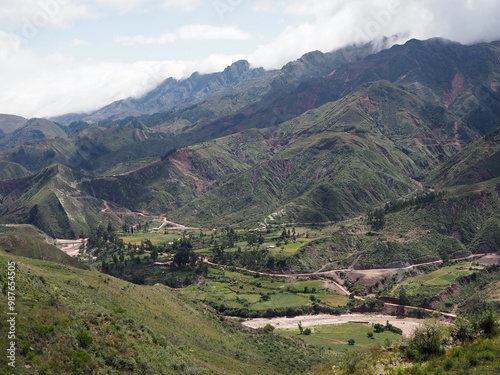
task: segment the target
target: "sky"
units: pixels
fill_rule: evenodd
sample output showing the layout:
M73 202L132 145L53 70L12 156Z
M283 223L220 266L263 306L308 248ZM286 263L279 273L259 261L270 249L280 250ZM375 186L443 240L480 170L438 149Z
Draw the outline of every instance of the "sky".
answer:
M219 71L239 59L247 59L253 67L276 69L314 49L326 52L348 45L368 42L386 36L394 36L393 43L402 43L411 38L423 39L441 37L467 44L500 39L500 1L496 0L24 0L1 0L0 5L0 113L32 117L49 117L75 112L90 112L119 99L142 96L170 76L179 79L188 78L193 72L208 73Z

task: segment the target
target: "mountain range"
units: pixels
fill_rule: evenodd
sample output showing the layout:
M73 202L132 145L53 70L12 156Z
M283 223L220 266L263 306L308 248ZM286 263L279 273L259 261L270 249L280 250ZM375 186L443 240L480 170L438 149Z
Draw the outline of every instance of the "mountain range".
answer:
M500 77L500 42L465 45L441 39L425 40L412 40L375 53L373 44L346 48L329 53L311 52L275 71L253 68L245 61L238 61L219 73L204 75L196 73L182 81L168 79L142 98L115 102L91 114L63 116L53 120L33 119L21 125L21 119L16 118L18 128L0 138L2 167L6 178L1 184L1 211L3 222L34 223L51 235L71 237L85 231L103 212L110 222L118 224L135 211L166 215L181 222L202 225L276 223L318 223L339 221L358 215L371 207L417 192L424 187L445 186L458 166L448 164L466 157L467 147L500 124L500 95L497 88ZM495 164L495 156L474 156L478 163ZM493 167L483 178L496 178L499 172ZM2 123L12 124L13 118L3 117Z

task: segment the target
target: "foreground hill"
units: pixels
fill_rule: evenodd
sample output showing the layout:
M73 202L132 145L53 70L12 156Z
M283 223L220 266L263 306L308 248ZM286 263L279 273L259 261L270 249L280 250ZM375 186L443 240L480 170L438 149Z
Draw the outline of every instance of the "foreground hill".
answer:
M49 242L53 242L53 240L37 228L31 225L11 225L0 226L0 249L10 255L20 256L28 258L44 260L56 263L84 269L88 269L87 265L70 256Z
M7 281L7 262L16 262L16 327L16 374L46 373L77 374L119 373L124 374L272 374L305 373L328 360L321 350L306 347L300 343L261 332L250 332L241 328L238 324L219 317L203 304L188 302L177 292L163 285L139 286L106 275L40 260L35 260L11 255L0 250L1 282ZM0 360L0 374L10 374L5 354ZM0 296L3 306L8 305L5 290ZM6 340L2 340L1 349L6 352ZM4 320L1 324L2 332L7 324Z

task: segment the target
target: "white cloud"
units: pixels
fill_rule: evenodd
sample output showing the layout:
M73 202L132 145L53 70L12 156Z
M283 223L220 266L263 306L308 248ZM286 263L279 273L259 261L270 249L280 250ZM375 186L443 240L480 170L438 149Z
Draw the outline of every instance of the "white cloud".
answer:
M86 46L91 44L87 41L79 39L73 39L70 43L70 47L73 47Z
M251 35L235 27L222 27L207 25L186 25L177 30L175 33L168 33L155 37L147 37L142 35L132 36L119 36L114 39L118 42L128 45L166 44L171 43L179 39L186 41L219 40L246 40L251 39Z
M256 12L268 12L275 11L276 9L276 5L274 0L256 0L252 6L252 10Z
M226 26L218 27L220 26L203 25L195 24L181 27L178 31L179 39L186 40L247 40L251 39L251 35L235 27L230 26Z
M129 37L131 36L120 36L116 38L116 41L127 45L136 45L159 44L166 44L174 42L177 38L176 34L172 33L168 33L155 37L146 37L141 35L135 36Z
M249 59L254 63L269 68L278 68L287 62L313 50L329 51L353 43L364 43L386 36L400 35L393 41L399 43L411 38L425 39L435 37L442 37L465 43L500 39L500 23L497 18L500 13L500 2L495 0L354 0L347 1L339 0L282 0L281 4L285 13L296 15L307 15L315 17L315 21L294 27L288 27L269 44L259 46Z
M20 1L9 0L0 2L0 20L6 21L15 25L23 31L29 28L57 28L64 27L76 19L83 17L88 16L91 11L87 5L67 0L26 0Z
M169 8L184 11L192 11L196 9L201 6L202 3L201 0L163 0L163 5L165 8Z
M243 56L213 55L201 61L140 61L130 64L105 61L87 60L81 61L56 53L46 56L41 56L24 47L18 38L0 31L0 81L2 85L0 92L0 113L10 113L28 117L39 117L54 116L72 112L84 112L97 109L116 100L132 97L139 97L155 87L167 77L182 78L188 77L192 72L208 73L221 70Z

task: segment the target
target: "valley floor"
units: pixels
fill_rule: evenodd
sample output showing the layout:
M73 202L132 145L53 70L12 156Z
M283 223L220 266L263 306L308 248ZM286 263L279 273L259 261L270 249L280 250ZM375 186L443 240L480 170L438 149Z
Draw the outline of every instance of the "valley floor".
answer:
M422 324L422 320L411 318L401 318L389 315L367 314L345 314L336 316L325 314L311 315L299 316L291 318L284 317L270 318L259 318L247 320L241 324L254 329L263 328L269 323L277 329L296 329L299 322L305 327L321 325L336 325L349 323L372 324L378 323L386 325L387 320L391 324L403 330L403 337L408 337Z

